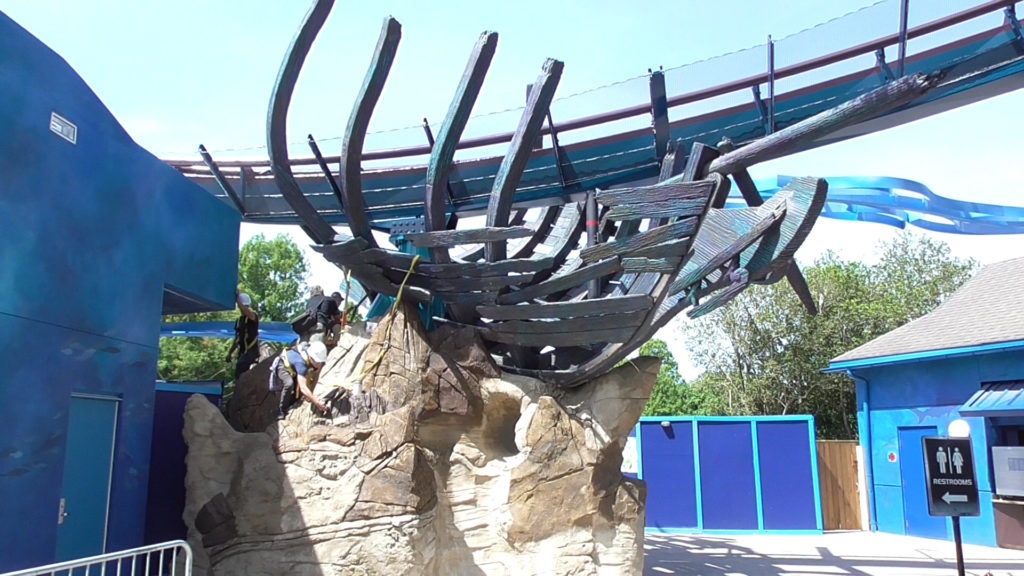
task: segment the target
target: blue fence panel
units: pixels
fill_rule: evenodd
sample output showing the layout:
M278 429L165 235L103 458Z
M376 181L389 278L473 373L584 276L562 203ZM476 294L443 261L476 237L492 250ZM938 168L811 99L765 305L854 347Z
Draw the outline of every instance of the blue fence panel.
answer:
M697 421L703 519L704 530L759 530L751 423L747 421Z
M820 499L816 485L816 454L811 448L808 428L809 422L805 420L756 422L760 471L760 486L764 525L764 530L813 530L820 529L817 511Z
M699 521L695 474L693 431L692 421L666 421L667 426L662 426L661 422L641 422L640 429L642 439L641 450L643 480L647 481L648 489L647 526L658 528L697 528Z

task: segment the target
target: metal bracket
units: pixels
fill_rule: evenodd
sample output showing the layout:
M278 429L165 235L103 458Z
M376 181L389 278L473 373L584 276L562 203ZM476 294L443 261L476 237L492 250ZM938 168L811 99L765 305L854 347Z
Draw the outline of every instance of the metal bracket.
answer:
M342 192L339 186L333 176L312 134L309 134L307 142L316 159L319 166L322 172L329 183L338 201L342 211L345 212L344 200Z
M222 189L231 200L239 212L245 217L246 211L243 202L221 171L219 167L207 150L204 145L200 144L198 149L203 160Z
M1019 53L1024 53L1024 34L1019 20L1017 19L1015 11L1015 5L1011 4L1004 9L1004 17L1006 22L1009 27L1014 38L1015 47Z
M766 104L761 95L760 87L754 84L751 88L753 94L754 100L760 114L762 127L766 135L771 133L771 127L768 109Z
M876 65L880 70L885 83L891 82L895 80L895 76L889 66L886 60L884 48L880 48L875 52L876 60Z

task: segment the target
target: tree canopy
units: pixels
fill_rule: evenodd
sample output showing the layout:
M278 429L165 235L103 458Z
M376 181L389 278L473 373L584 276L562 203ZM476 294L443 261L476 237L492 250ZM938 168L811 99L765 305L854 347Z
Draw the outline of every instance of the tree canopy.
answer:
M239 290L251 296L261 321L286 321L303 309L309 267L304 255L297 245L284 234L269 240L260 234L249 239L240 249L239 268ZM224 360L231 343L230 340L175 337L161 339L158 363L158 378L165 380L233 380L234 364ZM164 322L188 322L235 321L239 314L237 310L195 314L166 316Z
M678 364L665 342L657 339L652 339L644 344L638 352L643 356L654 356L660 358L662 362L656 385L642 415L647 416L696 415L724 415L724 409L717 400L715 390L707 385L699 384L687 384L678 371Z
M682 330L696 364L706 369L693 385L713 388L715 406L732 415L814 414L821 438L856 438L855 386L846 375L820 373L831 359L930 311L969 279L978 266L974 260L954 258L947 243L906 232L880 247L880 259L875 265L842 261L830 251L803 271L820 312L815 316L808 314L786 282L750 288L725 307L689 324Z

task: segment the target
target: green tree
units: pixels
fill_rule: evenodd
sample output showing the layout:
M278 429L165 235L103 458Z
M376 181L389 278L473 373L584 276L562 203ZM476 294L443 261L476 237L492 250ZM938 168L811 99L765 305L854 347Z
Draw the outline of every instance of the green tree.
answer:
M649 416L696 415L718 415L724 413L719 400L719 391L715 388L702 383L688 384L678 372L678 364L665 342L657 339L651 339L640 348L639 355L659 357L662 362L657 381L649 401L642 415Z
M304 307L305 301L304 297L309 273L309 266L301 250L289 237L280 234L268 241L260 234L249 239L241 248L239 260L239 282L241 290L249 294L258 303L261 320L272 321L286 321L298 314Z
M304 307L309 266L300 248L285 235L279 235L269 241L260 233L250 239L240 248L239 269L239 290L250 295L262 321L287 321ZM202 380L213 379L233 381L234 364L226 362L225 358L231 342L223 339L187 338L161 338L158 365L158 377L165 380ZM237 310L206 313L166 316L164 322L192 322L235 321L239 314Z
M827 438L856 438L855 386L846 375L820 373L833 358L932 310L967 280L977 268L976 261L953 258L947 244L927 237L906 233L881 246L878 264L842 261L829 251L804 272L819 309L817 317L807 314L786 282L754 287L744 292L731 304L683 328L695 362L707 370L699 382L712 384L722 392L718 399L726 413L735 415L814 414L820 436Z

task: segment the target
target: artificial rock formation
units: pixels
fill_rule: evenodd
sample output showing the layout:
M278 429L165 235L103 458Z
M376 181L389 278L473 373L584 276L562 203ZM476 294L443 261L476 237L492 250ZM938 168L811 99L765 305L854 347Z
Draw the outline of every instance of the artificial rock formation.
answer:
M248 409L230 412L231 425L205 400L194 396L187 405L185 437L189 446L185 519L196 556L196 574L229 575L581 575L639 574L642 570L645 486L620 474L623 445L651 393L660 365L656 358L639 358L582 387L563 391L534 379L500 373L471 330L444 328L426 335L414 309L404 308L368 338L350 330L330 353L317 385L318 396L337 385L350 392L350 406L327 417L313 414L305 403L280 422L272 421L273 396L266 393L266 362L239 382L240 403Z

